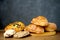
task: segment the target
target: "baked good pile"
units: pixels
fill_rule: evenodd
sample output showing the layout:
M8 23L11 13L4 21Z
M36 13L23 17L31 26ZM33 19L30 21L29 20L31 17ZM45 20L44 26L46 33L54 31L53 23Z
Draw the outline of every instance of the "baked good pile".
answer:
M5 30L4 35L4 37L12 37L13 36L15 38L21 38L29 35L34 36L48 36L55 35L56 34L57 26L56 24L48 21L46 17L42 16L38 16L32 19L30 24L26 26L25 24L19 21L17 22L10 23L10 24L6 26L4 30Z

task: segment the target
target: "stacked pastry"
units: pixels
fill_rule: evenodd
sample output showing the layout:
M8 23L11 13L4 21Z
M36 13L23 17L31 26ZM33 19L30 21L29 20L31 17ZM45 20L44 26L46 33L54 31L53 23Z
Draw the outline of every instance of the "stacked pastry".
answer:
M23 29L26 31L29 31L32 36L42 36L55 35L56 33L56 31L54 31L58 28L57 27L55 23L48 22L47 18L46 18L43 16L40 16L33 18L31 22L32 23L25 27L27 28Z
M42 36L55 35L56 33L56 31L54 31L58 28L57 27L55 23L48 22L47 18L43 16L39 16L34 18L33 18L30 24L25 27L25 24L21 22L15 22L11 23L5 27L5 30L4 37L9 37L13 36L15 38L19 38L24 37L28 35L37 36Z

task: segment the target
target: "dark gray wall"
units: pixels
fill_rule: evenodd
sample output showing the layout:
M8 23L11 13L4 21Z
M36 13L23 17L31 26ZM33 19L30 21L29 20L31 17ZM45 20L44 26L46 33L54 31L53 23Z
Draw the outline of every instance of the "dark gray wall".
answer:
M0 0L0 14L1 24L0 22L1 25L0 30L2 27L2 29L8 24L11 22L17 21L21 21L25 23L26 25L29 24L32 18L37 16L42 15L46 17L49 21L50 22L55 22L57 24L58 28L59 31L60 29L60 0L2 0L4 1Z

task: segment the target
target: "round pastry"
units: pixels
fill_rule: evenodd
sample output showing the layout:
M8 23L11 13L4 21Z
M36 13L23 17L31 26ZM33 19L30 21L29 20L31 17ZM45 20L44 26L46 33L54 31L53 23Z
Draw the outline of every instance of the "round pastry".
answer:
M28 31L32 33L44 33L44 28L41 27L34 24L30 24L23 30Z
M57 25L54 23L49 23L49 25L44 29L47 31L55 31L57 29Z
M16 31L17 32L18 32L24 29L25 27L24 23L20 22L14 22L12 23L11 23L5 27L5 31L8 30L12 29Z
M45 32L41 34L38 34L30 33L30 35L35 36L51 36L56 34L56 32L54 31L52 32Z
M36 24L34 25L46 26L48 25L48 21L47 18L46 18L43 16L39 16L37 17L32 19L31 23Z

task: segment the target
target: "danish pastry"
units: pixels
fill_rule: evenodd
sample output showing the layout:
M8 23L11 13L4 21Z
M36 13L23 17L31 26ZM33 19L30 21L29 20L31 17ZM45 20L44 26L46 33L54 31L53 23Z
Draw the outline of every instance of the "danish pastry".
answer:
M25 26L25 24L21 22L15 22L11 23L5 27L5 31L8 30L12 29L16 31L17 32L18 32L22 30L24 30Z

